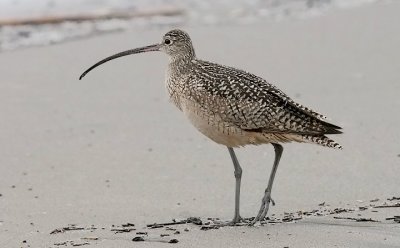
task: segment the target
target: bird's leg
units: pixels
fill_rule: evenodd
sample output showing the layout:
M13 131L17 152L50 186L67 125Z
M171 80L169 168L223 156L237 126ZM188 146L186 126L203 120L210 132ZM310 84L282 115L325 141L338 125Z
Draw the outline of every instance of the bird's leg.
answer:
M235 169L234 173L236 181L235 194L235 210L234 217L232 221L220 223L217 224L217 226L222 226L235 225L243 220L239 213L240 199L240 188L241 182L242 170L236 156L234 151L233 148L229 147L228 146L228 150L232 160Z
M264 219L269 209L269 205L271 201L272 202L274 206L274 202L271 197L271 192L273 183L278 166L283 150L283 147L279 144L273 143L271 144L274 146L275 154L275 158L272 170L270 176L267 188L266 187L264 198L263 196L262 201L260 209L257 215L254 219L250 224L250 225L254 225L257 221L260 221Z
M242 169L240 165L233 149L234 148L228 147L228 150L232 160L234 167L234 174L236 182L235 191L235 210L234 217L230 224L235 224L241 221L242 219L239 212L240 202L240 189L241 183Z

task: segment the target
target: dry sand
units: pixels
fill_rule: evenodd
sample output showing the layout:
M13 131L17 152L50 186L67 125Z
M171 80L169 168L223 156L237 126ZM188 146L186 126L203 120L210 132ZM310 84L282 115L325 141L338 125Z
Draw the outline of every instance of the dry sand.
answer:
M400 201L385 199L400 195L400 99L400 63L399 2L376 4L349 10L337 10L319 18L268 23L260 26L185 28L192 36L198 56L205 59L242 68L267 78L298 101L327 114L333 122L344 127L345 134L336 138L344 147L343 152L301 143L286 145L272 195L277 204L268 215L281 218L284 213L302 210L345 208L354 212L304 218L294 223L269 224L257 227L230 227L206 231L193 224L174 226L182 233L164 229L144 229L146 224L196 216L203 218L216 217L227 220L233 216L234 190L233 168L226 148L214 144L199 134L168 101L163 84L164 70L167 62L166 55L156 53L115 60L90 73L82 82L77 80L80 73L94 62L115 52L159 41L166 29L114 34L47 47L35 48L0 54L0 110L2 117L0 124L0 247L62 247L82 244L88 247L310 247L400 247L400 224L386 219L400 214L400 208L372 208L371 205L396 204ZM273 162L273 150L270 145L237 150L244 171L241 211L244 217L255 216ZM137 230L127 233L117 234L110 230L128 222L134 223ZM131 242L137 231L147 231L152 242ZM73 224L87 229L54 234L50 232ZM371 218L380 222L361 222L333 218L333 217ZM162 240L179 239L179 244L158 243L160 233L171 233ZM328 207L317 206L324 201ZM361 212L360 205L369 208Z

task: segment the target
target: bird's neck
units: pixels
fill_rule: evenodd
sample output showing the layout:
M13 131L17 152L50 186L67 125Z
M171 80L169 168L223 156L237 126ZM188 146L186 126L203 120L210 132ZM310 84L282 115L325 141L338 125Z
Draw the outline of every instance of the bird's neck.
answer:
M185 68L186 68L192 63L195 58L193 57L186 57L181 56L183 57L170 57L169 60L169 68L173 70L174 71L178 72Z

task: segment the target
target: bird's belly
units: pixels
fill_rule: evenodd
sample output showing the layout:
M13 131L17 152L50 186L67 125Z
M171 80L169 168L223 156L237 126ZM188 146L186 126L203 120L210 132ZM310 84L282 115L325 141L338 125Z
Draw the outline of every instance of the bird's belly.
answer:
M215 142L230 147L238 147L251 144L256 145L268 143L289 142L286 138L280 135L245 131L235 125L225 122L213 113L201 109L193 105L186 101L181 102L182 111L196 129Z
M241 130L231 126L227 125L224 123L215 119L211 116L209 116L202 114L196 113L186 109L183 109L183 111L194 127L201 132L201 133L217 143L231 147L243 146L249 143L248 139L242 134Z

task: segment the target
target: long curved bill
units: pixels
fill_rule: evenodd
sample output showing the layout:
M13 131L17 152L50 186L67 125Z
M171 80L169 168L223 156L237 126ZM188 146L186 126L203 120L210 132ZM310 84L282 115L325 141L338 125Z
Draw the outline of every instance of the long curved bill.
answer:
M80 81L85 75L98 66L111 60L124 56L152 51L159 51L160 49L161 44L154 44L152 45L151 45L139 48L129 50L118 53L114 55L108 57L98 62L89 68L84 72L83 72L79 78Z

